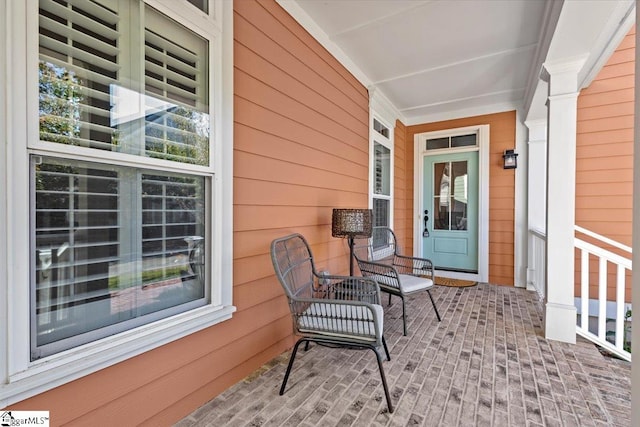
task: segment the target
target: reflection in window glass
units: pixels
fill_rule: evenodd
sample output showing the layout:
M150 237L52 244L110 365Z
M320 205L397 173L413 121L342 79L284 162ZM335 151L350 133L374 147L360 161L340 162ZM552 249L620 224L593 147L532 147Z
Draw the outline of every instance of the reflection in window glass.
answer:
M208 0L188 0L189 2L199 9L206 13L208 13Z
M426 149L429 150L440 149L449 148L449 138L444 137L446 138L428 139L426 142Z
M381 226L389 226L389 213L390 201L385 199L377 199L377 198L373 200L373 217L374 227Z
M373 121L373 127L376 132L388 139L389 137L389 129L378 121L379 120L375 119Z
M450 227L451 230L467 230L467 213L468 185L467 161L451 162L452 178L453 183L452 187Z
M456 136L430 139L426 140L426 150L434 150L441 149L456 148L468 146L477 146L477 136L475 133L473 134Z
M434 197L434 207L436 208L434 214L434 229L439 230L448 230L449 228L450 185L450 163L448 162L434 164L434 187L433 191Z
M32 252L35 284L35 319L36 347L59 343L59 347L42 350L44 355L69 346L65 340L88 342L113 334L118 325L145 324L144 316L170 309L175 313L194 308L187 303L205 304L203 240L205 233L204 178L182 174L145 170L69 160L36 157L34 161L32 180L36 210L33 234L36 249Z
M471 134L469 135L464 135L451 137L451 147L476 146L476 134Z
M434 164L433 194L434 217L434 229L439 230L467 230L467 210L468 184L467 161L460 161L458 162L444 162Z
M390 206L390 201L385 199L381 199L373 198L373 222L374 232L372 236L373 244L374 249L378 249L388 244L387 239L388 237L386 233L379 230L375 232L375 227L381 226L386 227L390 226L389 222Z
M145 7L143 16L124 14L94 2L75 2L59 0L40 0L39 93L40 139L45 141L157 158L183 163L209 165L209 124L208 41L149 7ZM143 24L144 28L143 40L131 37ZM133 57L144 58L144 67L137 67ZM130 0L138 8L139 0Z
M374 160L374 193L382 195L390 196L391 178L390 150L386 147L376 142L374 144L375 157Z

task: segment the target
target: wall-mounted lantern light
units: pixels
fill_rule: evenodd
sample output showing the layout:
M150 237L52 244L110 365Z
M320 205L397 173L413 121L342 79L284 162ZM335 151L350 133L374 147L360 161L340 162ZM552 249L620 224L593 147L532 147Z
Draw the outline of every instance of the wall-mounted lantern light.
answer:
M517 158L518 154L513 150L505 150L504 155L503 153L504 165L504 169L513 169L517 168Z

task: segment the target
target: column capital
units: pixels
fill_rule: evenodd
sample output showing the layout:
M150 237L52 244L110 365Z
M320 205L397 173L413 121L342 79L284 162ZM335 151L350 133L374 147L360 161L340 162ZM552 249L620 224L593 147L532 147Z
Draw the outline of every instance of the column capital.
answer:
M585 65L588 55L585 54L564 59L560 61L555 61L545 62L540 75L541 79L549 83L549 95L556 95L573 93L577 93L579 89L578 84L578 74Z
M528 139L529 143L541 141L546 142L547 136L547 119L538 119L536 120L528 120L524 122L525 125L528 129Z

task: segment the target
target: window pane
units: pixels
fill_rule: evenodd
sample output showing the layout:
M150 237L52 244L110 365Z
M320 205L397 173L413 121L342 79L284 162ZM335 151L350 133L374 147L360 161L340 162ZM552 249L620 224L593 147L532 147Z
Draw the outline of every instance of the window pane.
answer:
M451 162L453 183L452 192L451 226L451 230L467 230L467 207L468 189L467 185L468 181L467 166L467 161Z
M460 161L458 162L446 162L434 164L434 186L433 190L435 211L434 216L434 229L439 230L467 230L467 177L467 161Z
M449 148L449 137L444 137L446 138L428 139L426 142L426 149L428 150L441 149Z
M128 13L120 14L115 5L113 10L94 2L75 2L59 0L40 0L39 94L40 140L158 158L184 163L208 165L209 159L208 42L191 31L148 7L144 7L144 16L137 21ZM144 40L128 37L138 33L144 21ZM144 58L144 65L139 64L134 58ZM131 0L136 8L141 0Z
M208 0L188 0L189 2L199 9L206 13L208 13Z
M455 136L451 138L451 147L476 146L476 134L471 134L469 135Z
M389 137L389 129L378 121L379 120L374 119L373 122L373 126L375 131L381 135L388 139Z
M44 157L33 167L32 184L35 209L34 249L32 262L35 297L34 326L36 339L32 346L41 351L35 353L39 357L107 336L119 331L193 308L189 303L205 304L204 269L204 239L205 233L204 178L186 175L50 158Z
M373 227L382 226L390 226L389 220L390 216L390 200L374 198L373 201Z
M434 198L434 229L439 230L449 230L449 222L451 201L450 186L450 163L448 162L434 164L434 186L433 190Z
M374 146L375 155L374 160L374 194L390 195L391 172L390 157L390 150L384 146L376 142L375 141Z

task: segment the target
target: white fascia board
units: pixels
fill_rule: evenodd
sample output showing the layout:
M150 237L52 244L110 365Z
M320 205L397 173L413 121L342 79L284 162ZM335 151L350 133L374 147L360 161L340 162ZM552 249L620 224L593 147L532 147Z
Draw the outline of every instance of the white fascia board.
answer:
M530 109L537 89L539 84L539 74L548 52L559 19L563 4L563 1L551 1L546 4L537 46L533 63L529 77L527 81L523 106L523 117L528 117Z

